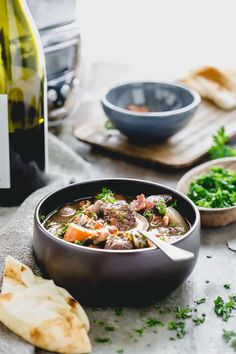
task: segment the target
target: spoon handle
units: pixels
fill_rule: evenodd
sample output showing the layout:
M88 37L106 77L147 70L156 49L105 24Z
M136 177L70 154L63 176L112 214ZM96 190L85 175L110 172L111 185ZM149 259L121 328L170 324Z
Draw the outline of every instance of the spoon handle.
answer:
M147 232L143 231L142 230L141 234L149 239L157 246L172 260L177 262L180 261L190 260L191 259L195 257L194 253L184 250L166 242L151 234Z

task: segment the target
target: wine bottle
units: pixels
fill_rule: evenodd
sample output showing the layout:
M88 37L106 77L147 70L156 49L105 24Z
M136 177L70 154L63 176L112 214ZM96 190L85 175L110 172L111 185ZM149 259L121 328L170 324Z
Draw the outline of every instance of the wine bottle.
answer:
M18 205L32 192L46 184L47 150L47 122L45 61L39 35L25 0L0 0L0 205Z

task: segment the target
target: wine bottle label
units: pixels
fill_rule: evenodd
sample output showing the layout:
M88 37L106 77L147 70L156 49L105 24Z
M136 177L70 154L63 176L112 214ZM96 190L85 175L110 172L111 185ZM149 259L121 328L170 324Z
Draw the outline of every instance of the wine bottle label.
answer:
M9 141L8 120L8 99L7 95L1 94L0 95L0 189L7 189L11 187L10 180L10 158Z

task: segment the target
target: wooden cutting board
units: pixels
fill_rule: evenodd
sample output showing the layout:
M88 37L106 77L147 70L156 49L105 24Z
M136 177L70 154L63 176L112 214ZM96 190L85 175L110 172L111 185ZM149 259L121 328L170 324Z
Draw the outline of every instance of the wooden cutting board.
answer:
M212 143L212 137L222 125L224 126L227 134L230 138L236 137L236 109L228 112L221 110L209 102L203 100L199 108L189 124L185 128L165 142L160 144L150 144L134 143L129 140L117 130L107 130L104 125L106 120L90 121L76 128L74 134L78 139L101 149L131 158L141 160L155 164L159 164L164 165L170 168L178 169L188 167L194 164L206 154Z

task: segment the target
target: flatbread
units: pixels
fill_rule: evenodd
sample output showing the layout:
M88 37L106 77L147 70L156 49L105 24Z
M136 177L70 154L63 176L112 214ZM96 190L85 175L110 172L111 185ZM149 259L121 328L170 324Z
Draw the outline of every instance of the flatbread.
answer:
M52 280L47 280L34 275L30 268L8 255L6 261L2 286L2 291L0 295L0 321L15 333L33 345L43 349L60 353L77 354L87 353L91 352L91 344L87 333L89 329L89 322L86 314L80 304L64 289L56 286Z
M232 72L228 71L224 71L214 67L207 66L191 72L186 78L183 82L194 89L200 94L202 98L210 100L214 103L220 108L224 110L233 110L236 106L236 85L235 76Z

